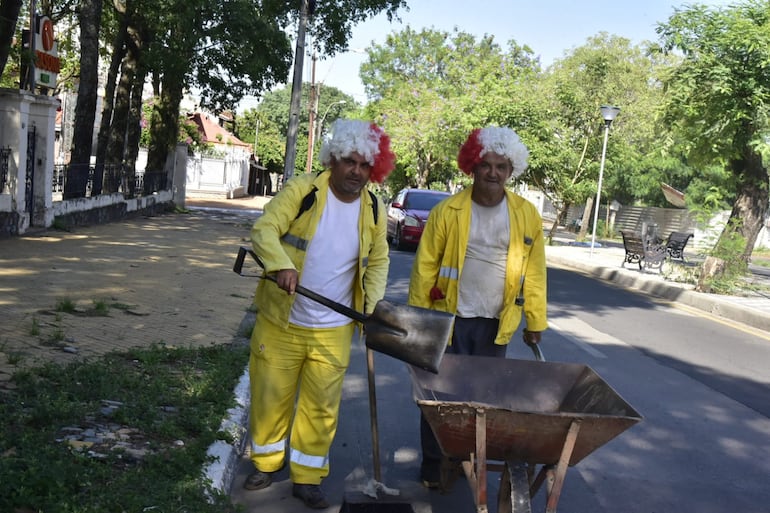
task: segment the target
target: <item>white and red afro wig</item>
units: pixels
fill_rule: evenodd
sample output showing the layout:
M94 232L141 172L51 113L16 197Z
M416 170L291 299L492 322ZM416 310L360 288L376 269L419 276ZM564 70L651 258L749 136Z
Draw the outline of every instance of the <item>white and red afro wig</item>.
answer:
M381 183L395 167L395 156L390 147L390 138L380 127L373 123L359 120L338 119L332 124L331 134L326 136L320 151L319 157L321 164L325 167L329 166L332 158L338 159L347 157L356 151L371 165L370 182Z
M513 169L512 177L519 177L526 169L529 154L528 150L519 137L512 129L504 127L485 127L487 128L476 129L471 132L466 141L462 146L458 155L458 166L465 173L471 176L475 168L486 154L492 152L507 158L511 162Z

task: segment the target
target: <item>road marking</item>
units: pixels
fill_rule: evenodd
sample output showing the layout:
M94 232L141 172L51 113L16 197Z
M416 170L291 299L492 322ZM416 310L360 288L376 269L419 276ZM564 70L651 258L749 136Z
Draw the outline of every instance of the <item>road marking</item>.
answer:
M666 301L666 304L674 309L682 310L688 314L713 321L728 327L751 335L755 337L760 338L766 341L770 341L770 333L734 320L719 316L715 314L693 307L684 304L671 302Z

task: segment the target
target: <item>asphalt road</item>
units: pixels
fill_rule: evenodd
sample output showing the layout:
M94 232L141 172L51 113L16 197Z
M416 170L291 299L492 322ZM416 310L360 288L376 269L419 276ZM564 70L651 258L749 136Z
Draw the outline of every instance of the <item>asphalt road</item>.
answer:
M770 341L767 333L757 331L669 303L615 287L569 270L549 268L549 313L551 328L545 333L542 348L547 361L586 364L643 416L643 420L568 469L557 511L575 513L728 513L766 513L770 502L770 406ZM335 504L326 511L363 512L465 513L475 510L471 488L462 476L447 494L427 490L419 484L419 411L412 397L411 379L404 363L382 354L375 354L375 368L381 483L399 492L398 497L382 494L374 501L361 493L374 474L365 347L356 341L344 385L339 427L330 454L331 472L322 485ZM269 489L245 493L239 488L251 468L245 457L239 465L232 498L251 512L280 513L302 509L291 496L287 469L283 470ZM392 250L387 300L405 303L414 253ZM534 359L518 332L507 350L509 358ZM499 474L490 472L488 486L489 512L496 512ZM543 490L532 501L532 511L546 510Z
M754 331L699 312L618 288L567 270L550 268L549 273L549 315L551 328L544 336L543 351L548 361L581 363L589 366L645 417L643 421L598 450L568 471L559 511L614 512L767 512L770 499L770 338L766 332ZM393 251L388 299L404 301L413 253ZM532 359L518 333L509 347L509 357ZM544 510L543 495L533 499L533 511ZM403 417L391 428L404 431ZM472 509L436 509L432 511L468 511ZM490 498L497 493L490 484Z

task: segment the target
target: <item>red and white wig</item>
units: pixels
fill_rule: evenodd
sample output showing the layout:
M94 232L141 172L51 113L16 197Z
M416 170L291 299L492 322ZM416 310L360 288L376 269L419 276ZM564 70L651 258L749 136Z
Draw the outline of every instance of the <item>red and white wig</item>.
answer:
M337 159L346 158L355 152L362 156L371 165L370 182L381 183L395 167L395 156L390 147L390 138L380 127L373 123L359 120L336 119L331 127L330 134L325 137L320 151L319 158L322 165L328 168L333 158Z
M512 177L518 177L523 173L527 166L529 151L514 130L504 127L486 127L472 131L458 153L458 166L465 174L472 175L475 168L481 161L486 154L491 152L507 158L511 162L513 169Z

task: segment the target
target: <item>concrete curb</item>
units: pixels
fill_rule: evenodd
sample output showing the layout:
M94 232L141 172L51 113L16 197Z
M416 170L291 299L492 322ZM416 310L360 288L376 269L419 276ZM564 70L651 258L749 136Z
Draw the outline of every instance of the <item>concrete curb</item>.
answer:
M207 449L207 456L211 461L203 471L204 478L210 482L213 489L226 495L231 489L234 477L234 470L237 466L240 455L244 452L247 441L249 401L249 377L247 368L242 375L235 389L234 394L237 406L229 409L220 427L220 431L228 433L232 443L221 440L215 442Z
M210 445L207 451L207 457L211 461L202 471L203 477L210 483L213 490L226 495L230 493L240 457L246 449L248 441L248 425L250 394L248 364L234 390L234 400L237 405L228 410L220 426L219 430L228 434L230 442L219 440ZM256 315L252 312L247 312L240 324L238 332L242 334L247 326L253 326ZM234 343L243 343L243 337L236 337Z

